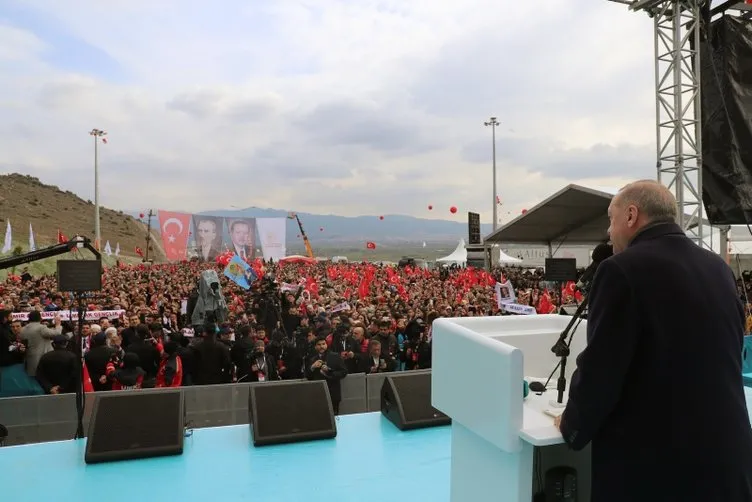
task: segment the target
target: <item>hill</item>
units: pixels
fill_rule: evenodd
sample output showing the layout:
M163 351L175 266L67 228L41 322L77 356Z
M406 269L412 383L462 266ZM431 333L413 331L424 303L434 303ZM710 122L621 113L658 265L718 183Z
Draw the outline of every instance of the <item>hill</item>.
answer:
M94 240L94 205L92 201L86 201L69 191L64 191L55 186L43 184L39 179L30 176L13 173L6 175L0 175L0 232L4 236L8 219L11 223L14 248L19 245L24 253L29 251L29 223L33 228L37 249L56 244L58 228L68 237L78 234ZM135 247L145 248L145 225L132 216L121 211L100 207L100 222L102 237L102 247L109 240L113 251L119 242L122 256L136 258ZM160 261L164 260L164 254L160 245L153 245L152 250L155 260Z

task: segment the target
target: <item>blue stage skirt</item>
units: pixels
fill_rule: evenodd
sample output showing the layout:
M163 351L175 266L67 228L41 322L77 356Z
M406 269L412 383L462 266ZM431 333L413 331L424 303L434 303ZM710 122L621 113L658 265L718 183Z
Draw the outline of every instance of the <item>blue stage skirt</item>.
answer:
M26 372L25 364L17 364L13 365L0 367L0 398L28 396L43 395L45 393L35 378L29 376Z

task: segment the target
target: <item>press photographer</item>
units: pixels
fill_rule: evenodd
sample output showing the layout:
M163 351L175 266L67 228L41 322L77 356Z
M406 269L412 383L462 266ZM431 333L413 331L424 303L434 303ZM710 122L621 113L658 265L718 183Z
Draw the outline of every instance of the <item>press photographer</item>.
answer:
M265 346L263 341L257 340L254 346L254 351L249 361L250 365L247 381L252 382L274 381L279 379L275 359L265 352Z

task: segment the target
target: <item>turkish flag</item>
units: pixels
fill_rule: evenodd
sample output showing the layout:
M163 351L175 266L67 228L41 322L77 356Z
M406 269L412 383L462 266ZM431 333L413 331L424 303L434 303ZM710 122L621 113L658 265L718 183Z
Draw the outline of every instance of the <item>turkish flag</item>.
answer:
M84 392L88 393L89 392L94 392L94 390L88 370L86 364L82 359L82 371L83 375L82 376L83 380Z
M370 242L370 241L366 243L366 247L371 250L376 249L376 245L374 242Z
M169 261L176 261L185 259L189 234L191 215L189 214L159 210L158 214L163 247L165 251L166 257Z

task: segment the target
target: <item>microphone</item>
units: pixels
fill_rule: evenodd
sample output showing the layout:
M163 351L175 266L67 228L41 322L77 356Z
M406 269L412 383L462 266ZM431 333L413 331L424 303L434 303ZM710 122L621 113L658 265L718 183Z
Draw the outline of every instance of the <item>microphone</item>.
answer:
M600 263L613 255L613 248L611 245L602 243L595 247L592 253L592 262L586 269L576 284L576 287L581 290L588 288Z

